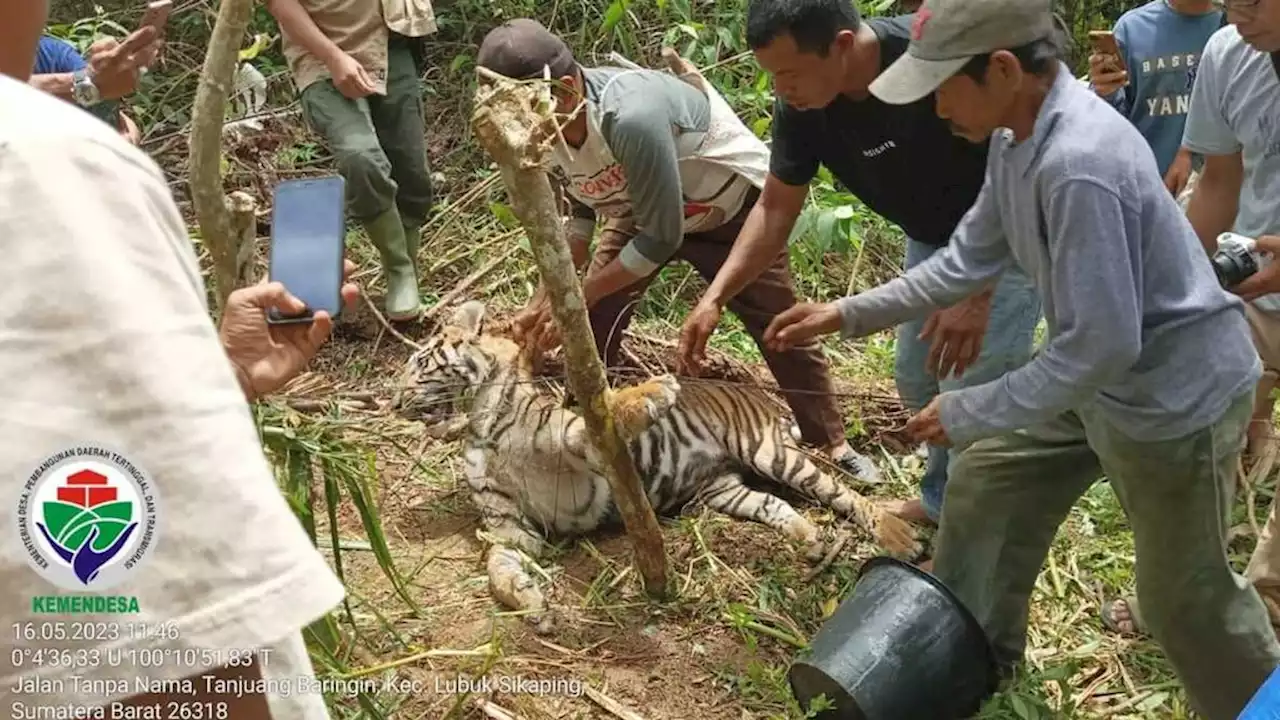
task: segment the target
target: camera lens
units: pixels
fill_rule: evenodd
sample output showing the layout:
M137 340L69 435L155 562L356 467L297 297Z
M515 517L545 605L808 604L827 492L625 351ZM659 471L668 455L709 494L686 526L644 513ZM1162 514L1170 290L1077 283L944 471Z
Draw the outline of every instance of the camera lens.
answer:
M1227 247L1214 254L1211 260L1216 275L1222 287L1228 288L1234 287L1256 272L1256 264L1250 254L1242 248Z

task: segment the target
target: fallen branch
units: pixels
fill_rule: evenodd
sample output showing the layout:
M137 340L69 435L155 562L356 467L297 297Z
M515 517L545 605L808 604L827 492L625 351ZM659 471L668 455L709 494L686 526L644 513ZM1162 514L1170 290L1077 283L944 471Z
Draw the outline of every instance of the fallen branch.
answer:
M589 698L603 709L621 720L645 720L641 715L625 707L616 701L608 697L588 684L584 683L583 688L585 693Z
M394 328L376 306L377 304L370 299L361 289L360 297L365 301L365 305L379 322L383 329L411 348L416 350L421 349L422 346L405 336Z
M582 290L564 234L556 197L544 169L550 157L551 143L559 139L559 126L554 117L549 82L513 80L479 67L480 80L472 118L473 131L482 146L498 164L515 214L525 229L563 341L569 387L581 405L587 439L606 463L606 475L632 545L644 588L651 597L664 597L667 590L667 568L661 531L626 446L613 423L610 390L602 361L595 346Z
M450 305L466 292L481 279L486 276L512 257L519 249L519 245L514 243L508 249L462 280L436 303L433 307L424 312L422 318L423 323L430 321L444 309Z
M520 716L484 698L475 698L473 704L478 710L491 720L523 720Z

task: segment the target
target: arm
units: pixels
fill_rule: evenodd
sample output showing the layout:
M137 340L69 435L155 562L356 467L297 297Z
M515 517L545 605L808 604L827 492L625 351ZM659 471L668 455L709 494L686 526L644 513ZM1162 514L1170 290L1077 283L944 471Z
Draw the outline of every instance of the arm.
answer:
M1117 45L1120 51L1120 58L1129 69L1128 84L1121 87L1115 92L1104 98L1124 116L1129 117L1132 108L1128 91L1135 81L1135 77L1132 70L1134 59L1126 52L1127 42L1127 24L1123 22L1117 22L1113 29Z
M58 97L69 102L73 102L73 72L51 73L30 76L29 84L41 91Z
M802 114L776 99L771 130L770 170L761 193L745 222L726 260L700 301L721 308L770 267L784 250L807 198L809 184L818 172L820 162L810 143L814 133Z
M713 304L721 309L734 297L772 265L786 248L788 240L808 194L808 185L791 185L784 182L771 172L766 178L763 190L749 214L725 261L703 296L701 302Z
M1117 381L1137 362L1141 349L1140 253L1136 239L1124 243L1120 238L1134 238L1131 230L1138 220L1126 211L1115 191L1092 180L1072 179L1060 184L1047 195L1046 225L1050 228L1049 255L1057 333L1031 362L991 382L939 396L939 417L948 435L957 446L1043 421L1091 399L1102 387Z
M1242 146L1224 112L1219 79L1221 68L1219 34L1215 34L1206 45L1195 80L1184 130L1182 147L1203 155L1205 160L1197 186L1189 202L1187 214L1208 254L1216 251L1218 235L1230 229L1235 221L1243 177Z
M570 205L571 214L566 220L564 228L575 269L580 273L585 267L590 257L589 252L594 235L597 216L594 210L566 192L566 196Z
M842 316L842 336L847 337L860 336L922 316L934 310L952 305L981 291L988 290L990 282L1007 268L1011 261L1007 240L1004 234L989 174L974 204L961 220L949 244L931 257L902 276L862 294L843 298L835 302Z
M336 58L341 57L344 53L335 43L320 31L313 20L298 0L267 0L266 5L269 13L276 19L281 29L292 41L296 42L309 53L328 65Z
M1191 195L1187 210L1187 215L1207 253L1211 256L1217 249L1217 238L1221 233L1230 231L1235 222L1243 179L1243 168L1241 152L1228 155L1207 155L1195 190Z
M618 113L606 115L602 123L602 134L626 174L635 221L641 230L621 251L618 257L589 275L584 282L584 293L589 308L606 297L653 273L673 256L683 240L683 201L676 146L664 106L655 102L634 100Z

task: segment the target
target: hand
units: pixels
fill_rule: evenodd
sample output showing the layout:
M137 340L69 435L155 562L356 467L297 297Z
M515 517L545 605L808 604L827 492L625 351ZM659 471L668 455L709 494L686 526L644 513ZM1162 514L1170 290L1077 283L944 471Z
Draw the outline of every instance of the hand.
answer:
M347 53L340 53L326 65L336 88L348 99L356 99L374 94L375 90L375 85L362 65Z
M530 332L541 323L544 315L550 312L550 304L544 288L540 286L526 306L512 318L512 333L517 343L524 344Z
M819 335L834 333L840 330L842 321L839 311L834 303L800 303L777 315L766 329L763 339L769 348L779 352L787 351Z
M236 290L230 294L222 318L219 332L226 354L232 362L247 398L251 400L277 390L302 371L327 339L332 329L332 318L324 311L316 312L311 322L285 325L271 325L267 323L267 310L274 307L286 314L298 313L306 307L303 302L286 291L283 285L277 282L269 283L264 281L256 285ZM345 305L349 307L360 292L354 284L344 283L340 291ZM356 267L348 259L344 264L344 280Z
M677 372L685 375L698 376L704 361L707 342L717 326L722 316L721 308L715 303L701 301L689 315L683 326L679 343L677 362Z
M523 344L533 352L538 355L552 351L561 345L562 341L558 325L548 307L545 311L538 315L526 336Z
M1179 150L1164 177L1164 182L1167 188L1176 199L1185 188L1192 172L1192 161L1191 154L1183 150Z
M1112 95L1128 83L1128 72L1116 68L1120 65L1116 60L1115 56L1107 54L1092 54L1089 59L1089 75L1090 81L1099 96L1104 97Z
M939 411L939 401L941 396L935 396L933 400L922 410L907 421L905 430L911 438L917 442L922 442L941 447L950 447L952 443L941 423Z
M1269 253L1272 257L1272 262L1230 290L1248 303L1264 295L1280 292L1280 236L1268 235L1259 237L1256 241L1256 252L1261 253Z
M138 69L144 66L142 61L154 54L153 46L157 44L157 31L152 27L148 26L131 33L122 43L110 38L99 40L90 47L87 53L87 60L93 81L103 100L114 100L122 98L136 91L140 74Z
M927 320L918 339L934 338L927 359L927 370L941 380L954 373L957 378L978 359L990 315L990 292L983 292L946 309L935 312Z

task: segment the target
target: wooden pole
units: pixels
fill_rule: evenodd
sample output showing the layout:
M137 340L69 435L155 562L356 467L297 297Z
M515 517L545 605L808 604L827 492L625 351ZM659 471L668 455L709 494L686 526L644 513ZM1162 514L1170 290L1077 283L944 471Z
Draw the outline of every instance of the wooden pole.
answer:
M240 274L237 259L241 237L235 230L227 198L222 189L222 132L225 109L235 75L239 48L253 11L253 0L221 0L208 46L192 110L189 158L189 186L202 240L212 256L214 267L216 311L219 317L230 293L236 289Z
M667 566L661 531L626 446L614 426L610 403L611 392L594 342L584 298L564 233L559 208L545 169L553 144L561 139L554 115L549 81L516 81L481 68L471 126L478 140L499 167L514 211L525 230L563 340L570 388L580 402L588 439L607 464L606 475L633 547L637 567L647 593L653 597L665 596L667 588Z

